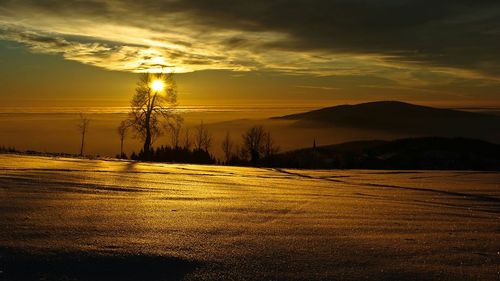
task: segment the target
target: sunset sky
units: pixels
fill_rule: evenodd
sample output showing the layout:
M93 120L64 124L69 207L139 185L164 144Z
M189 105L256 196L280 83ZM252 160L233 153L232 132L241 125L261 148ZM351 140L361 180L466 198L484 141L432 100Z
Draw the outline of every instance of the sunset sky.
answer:
M330 0L318 1L268 0L264 1L220 0L186 0L140 1L98 0L90 1L68 0L0 0L0 103L5 106L28 106L127 105L135 87L136 72L166 70L176 72L179 86L179 102L187 104L234 104L274 102L324 104L392 99L459 106L477 106L500 105L500 1L477 1L449 0L436 1L388 0Z

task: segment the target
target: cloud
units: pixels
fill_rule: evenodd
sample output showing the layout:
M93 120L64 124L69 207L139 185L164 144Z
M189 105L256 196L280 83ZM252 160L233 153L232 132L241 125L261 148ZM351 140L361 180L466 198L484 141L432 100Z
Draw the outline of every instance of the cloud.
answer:
M359 75L385 78L412 87L422 87L442 83L454 83L456 79L469 79L497 83L500 73L500 2L484 0L478 1L453 0L431 1L419 0L321 0L311 1L276 0L258 1L236 0L167 0L163 1L101 0L88 1L74 0L8 0L1 3L0 14L1 39L20 42L37 52L60 54L68 59L112 70L129 71L149 71L164 68L179 72L187 72L211 69L222 69L238 71L277 71L292 75L346 76Z

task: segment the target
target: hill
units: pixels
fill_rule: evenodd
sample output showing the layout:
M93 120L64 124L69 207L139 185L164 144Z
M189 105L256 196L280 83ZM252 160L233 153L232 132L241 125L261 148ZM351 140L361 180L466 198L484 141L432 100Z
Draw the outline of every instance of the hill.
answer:
M299 168L314 168L369 169L394 169L455 170L500 170L500 145L479 140L459 138L424 137L426 138L410 138L391 141L379 141L381 140L351 142L327 146L297 150L279 154L276 159L276 166Z
M464 137L479 138L497 142L500 141L500 116L448 109L443 109L417 105L395 101L382 101L351 105L342 105L301 113L272 118L277 119L297 120L295 124L300 126L329 127L343 127L387 131L405 133L409 136L426 136L430 135L456 137Z

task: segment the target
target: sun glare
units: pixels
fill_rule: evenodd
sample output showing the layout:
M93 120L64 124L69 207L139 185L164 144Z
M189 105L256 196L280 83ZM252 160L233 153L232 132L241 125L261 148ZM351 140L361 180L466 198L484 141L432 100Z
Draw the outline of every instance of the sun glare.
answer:
M151 87L154 91L158 92L163 90L165 86L164 84L165 83L160 80L155 80L151 83Z

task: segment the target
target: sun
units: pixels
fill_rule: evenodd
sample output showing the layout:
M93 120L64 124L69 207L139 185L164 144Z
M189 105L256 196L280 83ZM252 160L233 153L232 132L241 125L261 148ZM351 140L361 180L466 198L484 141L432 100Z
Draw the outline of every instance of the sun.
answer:
M154 91L158 92L163 90L165 86L164 82L160 80L155 80L151 83L151 87Z

